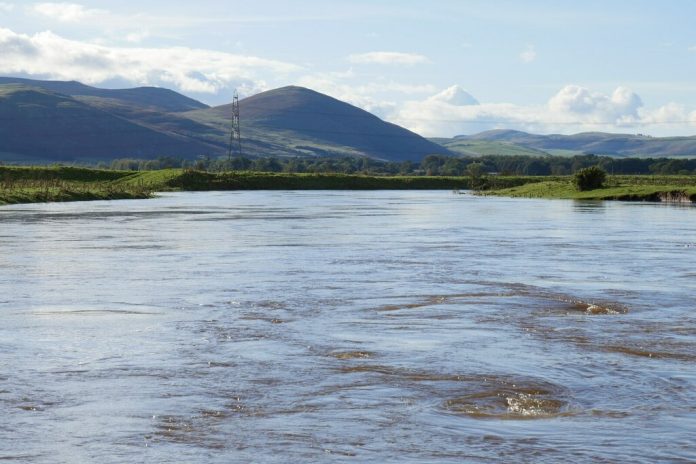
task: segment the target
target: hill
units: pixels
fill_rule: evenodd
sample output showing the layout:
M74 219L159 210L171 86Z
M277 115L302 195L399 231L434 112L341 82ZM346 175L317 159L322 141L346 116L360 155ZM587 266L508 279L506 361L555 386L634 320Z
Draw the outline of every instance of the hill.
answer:
M524 150L535 150L550 155L594 154L621 157L696 157L696 136L686 137L654 137L638 134L617 134L597 132L589 132L570 135L561 135L557 134L545 135L530 134L525 132L512 130L493 130L466 136L462 135L449 139L441 139L441 143L452 150L461 152L461 147L466 148L467 144L474 145L484 143L496 144L500 149L505 148L511 154L525 154ZM499 153L484 153L487 154L506 154L504 150Z
M100 89L72 81L47 81L0 77L0 162L96 162L128 157L145 159L166 156L194 159L200 155L224 156L227 152L231 115L231 105L212 107L170 90L151 87L127 89ZM513 130L496 130L451 138L426 139L402 127L386 122L366 111L310 89L290 86L258 94L240 101L243 154L250 157L272 156L285 157L308 156L362 156L388 161L419 161L431 154L471 156L496 155L535 156L593 154L621 157L696 157L696 137L674 137L660 138L641 135L591 132L571 135L539 135Z
M104 100L117 104L135 106L140 108L166 112L182 112L209 107L200 102L168 89L153 87L141 87L126 89L102 89L93 87L74 81L55 81L37 80L9 77L0 77L0 85L8 84L23 85L69 96L88 102Z
M448 149L452 152L462 156L475 157L489 155L520 156L539 156L543 157L550 156L549 152L505 141L468 139L464 139L456 138L452 139L438 138L433 138L432 141L440 144Z
M43 89L14 84L0 85L0 160L15 162L47 162L80 160L93 161L125 157L151 158L165 154L176 156L188 156L192 153L202 153L211 149L208 145L178 134L161 130L155 130L65 95Z
M0 78L0 116L4 123L0 131L0 161L21 162L83 161L92 162L126 157L151 158L164 155L193 159L201 155L222 156L227 153L231 114L231 104L212 108L170 90L148 87L129 89L100 89L72 81L45 81L15 78ZM412 160L418 161L428 154L450 154L447 149L401 127L388 123L365 111L320 93L300 87L286 87L259 94L241 101L243 147L245 156L363 156L392 161Z
M372 114L342 101L309 89L293 86L289 86L258 94L240 101L240 109L244 150L254 155L268 154L281 155L357 155L392 161L412 160L417 161L430 154L449 154L449 150L397 125L386 122ZM213 108L186 113L190 119L228 131L232 111L231 104Z

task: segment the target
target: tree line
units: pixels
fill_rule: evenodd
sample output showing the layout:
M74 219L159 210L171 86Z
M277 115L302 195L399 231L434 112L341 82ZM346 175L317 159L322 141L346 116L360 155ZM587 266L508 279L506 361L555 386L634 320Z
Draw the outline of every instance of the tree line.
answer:
M406 161L396 162L383 161L360 157L311 157L285 158L273 157L218 159L205 156L192 160L165 157L149 160L129 159L116 159L108 165L100 163L98 167L120 170L153 170L171 168L190 168L214 172L234 170L262 172L364 174L375 175L406 175L455 176L470 175L472 171L484 174L513 175L570 175L588 167L597 166L610 174L624 174L683 175L696 174L696 159L644 158L616 158L588 154L569 157L551 156L546 157L487 155L479 157L455 157L439 155L429 155L419 162Z

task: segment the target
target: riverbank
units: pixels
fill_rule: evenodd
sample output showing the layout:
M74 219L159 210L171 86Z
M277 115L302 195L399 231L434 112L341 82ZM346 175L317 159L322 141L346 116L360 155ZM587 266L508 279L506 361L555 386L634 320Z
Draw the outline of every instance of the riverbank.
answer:
M61 167L0 167L0 205L23 203L109 200L120 199L141 199L151 197L154 190L143 184L136 182L131 183L117 182L133 173L126 172L79 168Z
M192 170L168 169L153 171L118 171L68 167L0 167L0 204L41 202L133 198L147 198L157 191L261 190L437 190L468 189L472 186L469 177L382 176L332 174L279 173L237 172L212 173Z
M689 203L696 202L696 176L609 176L604 188L585 191L578 191L573 182L572 176L560 179L522 184L517 186L480 191L479 194L485 195L527 198L556 199L640 201L663 201Z
M160 191L259 190L455 190L479 187L478 194L515 197L557 199L696 202L696 176L610 176L605 188L582 192L578 191L573 184L572 176L491 176L475 180L469 177L425 176L377 176L338 174L272 173L237 171L218 173L178 169L168 169L153 171L121 171L71 167L0 167L0 204L64 201L74 201L147 198Z

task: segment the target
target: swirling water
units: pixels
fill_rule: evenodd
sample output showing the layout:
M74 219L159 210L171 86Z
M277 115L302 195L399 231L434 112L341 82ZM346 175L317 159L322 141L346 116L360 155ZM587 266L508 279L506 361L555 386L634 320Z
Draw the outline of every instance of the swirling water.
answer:
M592 203L485 198L441 192L222 192L166 194L153 200L8 206L0 210L0 460L37 463L71 462L545 462L572 461L637 462L693 462L696 458L696 311L696 208L658 204Z

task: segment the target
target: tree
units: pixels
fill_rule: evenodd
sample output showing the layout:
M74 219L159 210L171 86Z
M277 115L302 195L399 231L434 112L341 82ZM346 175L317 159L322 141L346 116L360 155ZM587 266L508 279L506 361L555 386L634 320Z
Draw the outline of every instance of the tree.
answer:
M474 162L467 165L466 171L470 178L470 188L475 189L482 187L484 183L483 174L484 176L485 171L483 163L478 162Z
M582 169L575 174L574 179L577 188L581 191L593 190L602 187L606 179L606 172L597 166L593 166L588 168Z

